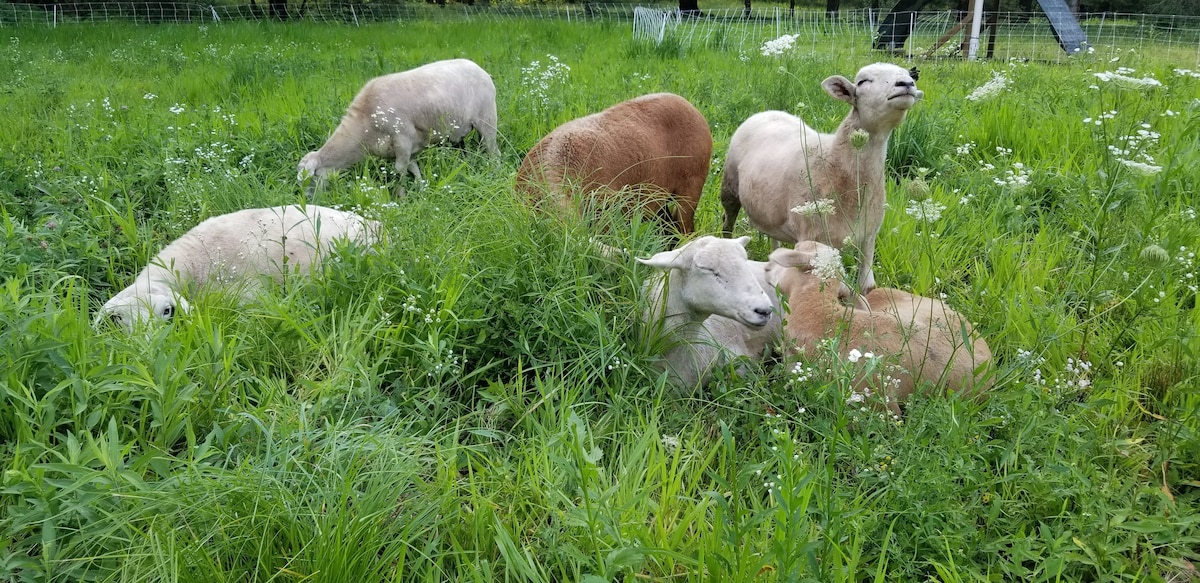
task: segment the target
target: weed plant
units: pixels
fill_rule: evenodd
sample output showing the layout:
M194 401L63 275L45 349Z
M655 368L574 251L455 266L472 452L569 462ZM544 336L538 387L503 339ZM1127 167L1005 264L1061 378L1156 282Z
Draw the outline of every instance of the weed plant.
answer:
M1085 55L1063 64L918 62L925 97L891 139L887 217L879 239L880 284L944 299L971 320L996 352L995 387L983 404L938 394L912 400L903 420L884 417L848 397L861 363L776 361L740 375L725 369L703 390L669 390L654 365L656 342L637 327L647 270L630 261L600 257L587 242L595 234L642 257L662 249L662 238L647 224L610 215L583 222L546 218L514 198L511 179L525 151L556 125L639 94L668 90L686 96L708 117L718 147L697 223L702 234L717 231L720 164L733 129L755 111L783 108L828 132L847 112L818 88L821 79L866 65L832 38L821 57L765 56L717 42L638 47L614 24L442 22L350 26L264 23L142 27L111 25L7 30L0 89L0 314L0 579L8 581L515 581L1180 581L1195 576L1200 553L1200 384L1196 261L1200 170L1200 78L1148 47L1110 62ZM342 172L316 202L356 209L385 223L386 239L373 250L341 248L312 279L274 286L246 306L216 291L192 299L195 310L172 323L131 335L91 324L98 305L127 284L160 247L208 216L248 207L301 202L295 163L325 140L366 78L452 57L471 57L494 75L498 90L502 159L488 161L477 147L428 149L417 156L427 180L396 200L392 163L376 159ZM1162 85L1132 88L1094 75L1119 68ZM1007 84L986 99L965 99L999 72ZM750 249L761 260L771 245L760 235Z

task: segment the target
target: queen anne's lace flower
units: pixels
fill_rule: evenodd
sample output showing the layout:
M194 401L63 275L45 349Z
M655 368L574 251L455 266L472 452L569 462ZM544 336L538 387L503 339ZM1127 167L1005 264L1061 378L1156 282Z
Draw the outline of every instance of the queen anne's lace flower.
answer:
M767 41L761 46L760 51L763 56L779 56L788 51L793 47L795 41L799 35L789 35L785 34L773 40Z
M1119 69L1118 72L1105 72L1093 73L1096 77L1105 82L1110 82L1120 86L1132 88L1145 88L1162 86L1162 83L1151 77L1136 78L1121 73L1127 71L1133 73L1132 69L1123 71Z
M843 268L842 259L839 251L835 248L824 246L817 251L812 263L812 273L823 280L839 278L843 275Z
M813 201L807 202L792 208L792 212L802 216L826 216L836 214L835 202L831 199L820 199Z
M995 96L1004 90L1008 86L1009 81L1003 72L995 72L992 79L985 84L977 88L965 98L971 101L982 101Z

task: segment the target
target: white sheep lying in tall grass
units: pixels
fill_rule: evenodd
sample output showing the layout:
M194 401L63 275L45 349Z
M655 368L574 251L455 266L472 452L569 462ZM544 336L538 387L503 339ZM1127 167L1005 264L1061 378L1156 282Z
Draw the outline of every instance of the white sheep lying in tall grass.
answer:
M302 182L311 179L309 194L323 187L329 173L357 164L369 154L385 158L394 158L397 171L411 173L416 180L422 179L420 171L412 156L430 144L446 140L459 145L472 129L477 131L487 152L494 156L499 154L496 138L497 126L496 91L490 75L475 63L465 58L430 63L414 69L373 78L359 91L333 134L320 149L304 156L298 164L298 179Z
M777 280L778 289L786 299L788 309L783 333L785 344L798 355L812 359L819 356L821 342L834 341L843 359L853 351L873 353L883 361L870 377L856 379L856 394L863 395L880 388L887 408L894 414L900 415L899 404L921 386L945 385L948 390L979 396L992 385L992 377L984 371L991 360L991 351L984 339L975 335L969 321L940 301L893 289L877 288L848 306L842 302L851 295L842 283L841 258L836 249L813 240L797 243L795 249L780 248L771 253L771 262L789 268Z
M252 295L258 283L256 277L265 276L280 281L292 274L306 275L329 251L335 240L344 239L365 245L373 244L379 236L379 224L353 213L314 205L300 206L284 206L243 210L207 219L162 249L138 275L133 283L106 302L100 311L97 320L110 319L129 330L141 323L171 319L176 313L189 311L189 304L182 294L186 291L209 285L239 285L244 298Z
M670 343L664 354L664 365L672 382L682 387L694 387L707 380L712 370L727 357L745 356L757 360L764 356L781 332L780 305L773 285L784 270L781 266L749 260L745 247L751 238L727 239L705 236L668 251L637 261L664 272L646 282L647 311L642 315L645 322Z
M834 134L821 134L793 115L778 110L754 114L739 127L731 138L719 195L726 214L723 229L728 238L743 206L753 227L777 241L789 243L812 239L840 248L851 242L861 253L857 284L864 293L875 287L872 265L877 235L882 223L886 196L884 178L886 149L892 131L902 123L906 113L923 95L909 71L894 65L878 63L861 68L853 82L835 74L821 84L832 97L849 103L853 108Z
M615 105L603 111L564 123L543 138L529 151L518 170L515 189L534 203L550 197L557 206L566 209L591 203L630 209L636 208L655 216L676 234L690 234L694 229L694 216L710 166L713 144L710 129L702 113L684 98L670 93L658 93L638 97ZM676 207L672 215L671 202Z

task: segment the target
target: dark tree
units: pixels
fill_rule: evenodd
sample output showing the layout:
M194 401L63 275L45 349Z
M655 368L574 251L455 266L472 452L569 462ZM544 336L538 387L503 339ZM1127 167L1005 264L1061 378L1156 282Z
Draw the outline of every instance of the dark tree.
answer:
M283 21L288 19L289 15L287 5L287 0L268 0L270 12L273 18Z
M838 17L840 5L840 0L826 0L826 11L827 17L831 20L836 20ZM794 6L794 0L793 1Z

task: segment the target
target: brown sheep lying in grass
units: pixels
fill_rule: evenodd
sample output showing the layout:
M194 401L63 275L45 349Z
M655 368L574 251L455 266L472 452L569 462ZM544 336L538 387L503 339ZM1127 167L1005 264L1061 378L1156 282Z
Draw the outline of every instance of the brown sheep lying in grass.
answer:
M923 385L945 385L946 389L976 396L985 392L992 384L991 375L984 373L991 361L991 352L985 340L975 335L969 321L940 301L893 289L879 288L858 299L853 306L843 305L849 290L842 283L840 256L832 247L813 241L797 243L795 249L780 248L771 254L771 262L786 266L795 266L779 278L778 289L786 298L788 309L783 335L790 351L812 359L818 355L819 344L828 339L836 339L839 354L845 359L853 350L862 353L872 352L883 360L869 377L856 379L855 390L858 395L869 395L871 388L881 388L885 406L895 415L901 414L899 403Z
M603 111L564 123L538 142L526 156L518 171L516 182L517 191L534 203L550 197L556 205L567 210L589 204L642 210L656 216L677 234L688 234L694 231L694 216L710 166L713 142L706 119L695 107L682 97L667 92L642 96L617 104ZM625 199L614 203L613 198Z

